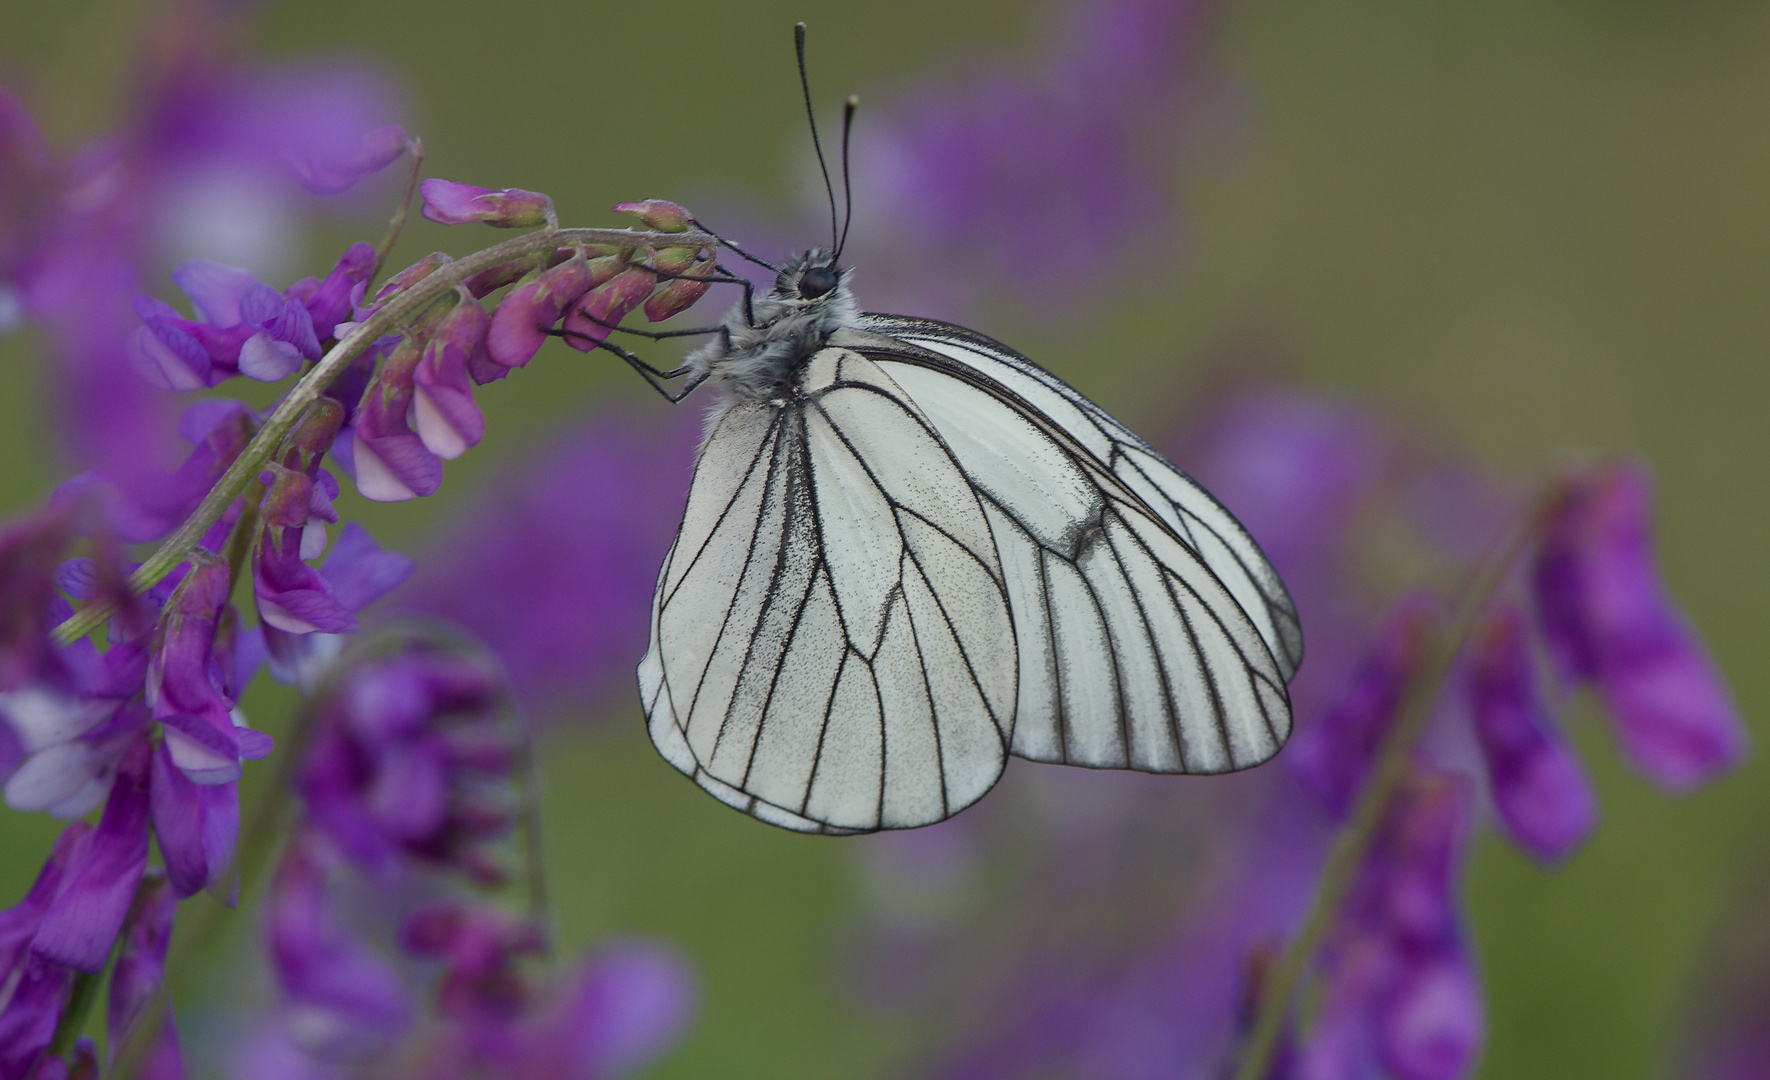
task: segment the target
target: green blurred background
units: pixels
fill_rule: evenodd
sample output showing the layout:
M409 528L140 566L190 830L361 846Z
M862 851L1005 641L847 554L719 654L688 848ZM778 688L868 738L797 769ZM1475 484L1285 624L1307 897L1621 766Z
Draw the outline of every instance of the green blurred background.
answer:
M1175 286L1085 311L1066 329L984 323L1141 430L1164 432L1204 374L1243 354L1283 364L1308 386L1369 398L1490 465L1521 476L1584 451L1623 451L1644 457L1659 480L1662 561L1672 589L1709 640L1760 743L1770 736L1766 633L1770 364L1770 5L1722 0L1493 0L1486 2L1230 0L1211 51L1225 77L1219 98L1201 106L1196 161L1179 191L1189 226ZM345 52L387 65L409 90L411 128L426 139L429 175L550 192L567 224L615 224L605 207L622 198L712 196L784 214L803 203L803 127L788 45L793 20L811 23L813 75L828 101L849 90L883 101L980 59L1034 62L1052 18L1042 2L794 3L307 0L268 6L260 40L270 56ZM549 840L562 936L568 946L638 932L677 941L704 976L703 1009L688 1039L649 1075L802 1078L874 1073L919 1046L906 1021L867 1014L834 990L833 954L855 886L845 845L761 828L682 783L645 742L636 701L624 691L584 709L608 722L557 725L546 755ZM1770 769L1759 754L1735 775L1690 799L1666 799L1622 767L1594 724L1576 731L1600 789L1605 820L1596 839L1561 869L1545 873L1490 837L1479 845L1469 885L1491 1020L1482 1077L1665 1076L1688 993L1717 947L1710 928L1739 904L1748 872L1770 855ZM146 3L66 0L54 5L8 4L0 20L0 79L22 90L62 146L116 120ZM481 395L491 429L485 446L450 466L443 493L416 505L344 507L393 547L411 547L492 468L600 402L661 418L663 408L623 371L561 353ZM40 498L62 473L47 451L29 335L0 340L0 507L13 512ZM47 820L0 814L0 900L24 890L54 830ZM487 239L418 222L399 252L467 251ZM311 237L298 273L321 272L358 227ZM247 707L265 717L286 703L261 681ZM1149 252L1151 263L1172 272L1172 252Z

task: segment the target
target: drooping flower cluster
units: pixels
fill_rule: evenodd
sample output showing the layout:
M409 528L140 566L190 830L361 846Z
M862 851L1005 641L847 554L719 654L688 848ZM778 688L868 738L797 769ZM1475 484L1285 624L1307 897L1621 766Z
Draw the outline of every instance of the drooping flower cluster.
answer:
M592 956L569 972L547 974L547 930L536 918L513 916L491 899L512 876L507 843L519 817L522 742L498 676L485 658L417 640L348 667L316 702L315 726L293 780L302 813L271 886L264 929L281 996L275 1014L241 1051L241 1073L268 1078L330 1076L370 1068L406 1077L610 1077L623 1074L671 1044L686 1019L692 992L679 960L655 946L632 943ZM380 919L400 915L399 947L407 959L436 970L434 998L426 1020L399 969L350 926L350 880L370 884Z
M1241 392L1213 402L1210 423L1179 457L1249 524L1294 590L1313 654L1292 691L1299 728L1276 765L1201 787L1017 766L987 804L921 835L867 839L867 858L894 868L865 875L876 896L872 944L853 951L875 996L930 1000L969 1017L968 1032L939 1064L936 1074L975 1080L1065 1069L1087 1076L1135 1078L1192 1071L1214 1076L1233 1064L1251 1016L1233 1006L1259 986L1309 905L1331 838L1370 783L1378 754L1447 626L1442 603L1415 586L1382 612L1350 584L1375 575L1348 565L1360 552L1345 539L1380 527L1411 538L1448 580L1471 562L1467 530L1495 537L1523 501L1413 450L1358 409L1293 393ZM1508 838L1545 863L1566 858L1597 822L1594 790L1545 701L1545 663L1575 639L1589 656L1650 656L1688 681L1628 714L1636 698L1607 688L1604 664L1553 666L1570 680L1597 689L1625 751L1647 777L1676 792L1721 775L1743 752L1743 733L1722 682L1666 596L1649 549L1650 517L1639 468L1624 463L1573 473L1555 486L1530 529L1530 539L1432 702L1433 724L1408 755L1400 783L1307 971L1310 987L1286 1029L1268 1076L1317 1080L1453 1080L1470 1074L1484 1041L1484 1004L1461 898L1462 865L1483 805ZM945 914L914 890L931 873L951 908ZM996 850L1015 852L1011 864L982 864ZM1066 927L1064 945L1046 943L1051 925ZM1362 635L1370 641L1362 655L1343 646ZM1459 515L1446 545L1446 505Z

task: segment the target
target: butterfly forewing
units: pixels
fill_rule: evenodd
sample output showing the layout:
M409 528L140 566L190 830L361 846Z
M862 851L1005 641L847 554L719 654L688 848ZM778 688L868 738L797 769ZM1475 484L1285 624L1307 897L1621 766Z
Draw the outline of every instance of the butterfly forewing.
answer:
M1004 570L1020 655L1021 673L1012 751L1031 760L1165 772L1213 773L1248 767L1273 755L1289 732L1285 622L1294 619L1288 598L1250 540L1240 556L1233 537L1246 538L1232 518L1194 514L1163 495L1150 502L1149 461L1163 464L1179 484L1198 489L1141 443L1115 440L1116 423L1062 383L984 357L978 364L955 363L954 353L968 354L967 343L935 353L907 340L846 331L835 340L866 353L915 401L941 436L985 506ZM1139 485L1121 479L1114 462L1143 480ZM1212 538L1188 542L1177 525ZM1035 406L1020 391L1042 395Z
M722 800L776 824L807 831L846 832L917 826L941 820L979 798L1002 772L1015 707L1016 651L1000 560L983 510L962 470L921 412L879 368L857 353L826 349L811 358L794 402L735 401L719 418L700 453L683 525L662 572L654 602L652 645L639 672L652 737L665 758Z

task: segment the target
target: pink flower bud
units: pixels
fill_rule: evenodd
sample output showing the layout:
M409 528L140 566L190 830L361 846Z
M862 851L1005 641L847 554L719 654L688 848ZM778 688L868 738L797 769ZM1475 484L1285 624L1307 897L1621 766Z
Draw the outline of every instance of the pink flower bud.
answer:
M514 188L497 190L433 178L421 181L422 213L425 218L448 226L478 221L500 228L527 228L556 225L557 220L551 199L544 194Z
M716 272L714 261L710 258L685 272L688 276L671 279L645 302L644 311L649 321L658 322L676 315L695 304L713 283L709 280Z
M612 327L646 300L658 279L647 270L633 268L619 274L594 289L578 304L574 305L565 320L566 342L574 348L588 352L607 337Z
M378 290L372 302L378 305L410 287L436 270L452 261L445 252L433 252L394 275Z
M414 416L417 432L426 447L441 458L452 460L482 439L486 421L472 398L472 384L468 368L469 361L483 343L489 320L479 302L463 291L458 302L428 342L414 374Z
M575 257L544 272L528 283L520 286L506 297L492 316L486 342L489 359L507 368L522 366L532 358L545 340L547 330L557 323L563 314L591 286L588 263L581 257Z
M652 199L635 202L624 202L612 207L615 212L637 217L650 229L670 233L686 232L690 226L693 217L686 209L672 202Z

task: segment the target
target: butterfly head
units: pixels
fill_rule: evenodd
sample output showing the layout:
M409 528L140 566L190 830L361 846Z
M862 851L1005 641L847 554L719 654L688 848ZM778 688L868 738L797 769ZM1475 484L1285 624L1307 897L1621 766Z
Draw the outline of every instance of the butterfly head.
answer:
M826 305L845 298L847 294L845 285L849 270L838 266L832 252L822 248L814 248L795 255L781 266L770 298L800 308Z

